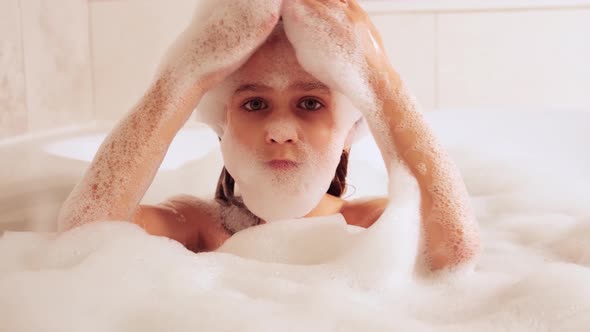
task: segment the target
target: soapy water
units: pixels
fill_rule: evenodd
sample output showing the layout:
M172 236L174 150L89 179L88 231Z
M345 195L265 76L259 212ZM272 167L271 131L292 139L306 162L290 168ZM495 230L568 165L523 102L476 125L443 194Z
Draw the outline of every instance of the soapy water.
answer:
M450 274L429 275L416 272L418 233L416 183L402 168L392 179L392 204L377 223L367 230L347 225L340 215L317 218L275 222L250 228L233 236L216 252L194 254L175 241L148 235L135 225L123 222L102 222L86 225L63 234L6 233L0 240L0 331L187 331L197 329L211 331L302 331L383 331L400 330L425 331L585 331L590 325L590 214L583 195L574 195L576 182L568 182L567 173L562 173L562 186L548 183L541 174L518 172L518 164L481 157L476 143L472 148L453 151L471 192L478 193L471 198L481 226L484 251L474 267Z

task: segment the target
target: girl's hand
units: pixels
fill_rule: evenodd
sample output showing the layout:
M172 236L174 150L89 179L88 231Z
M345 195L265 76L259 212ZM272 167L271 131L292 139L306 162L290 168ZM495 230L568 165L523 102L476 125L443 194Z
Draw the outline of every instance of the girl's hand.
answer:
M386 55L380 35L370 20L366 12L359 6L355 0L292 0L285 1L282 13L286 33L290 41L294 46L299 62L308 72L334 89L349 97L358 108L364 113L375 107L375 95L379 95L379 83L387 80L392 68Z
M200 95L223 80L242 65L267 38L278 22L282 0L199 0L196 11L190 24L170 47L160 66L157 81L165 81L166 85L170 88L173 96L196 107Z

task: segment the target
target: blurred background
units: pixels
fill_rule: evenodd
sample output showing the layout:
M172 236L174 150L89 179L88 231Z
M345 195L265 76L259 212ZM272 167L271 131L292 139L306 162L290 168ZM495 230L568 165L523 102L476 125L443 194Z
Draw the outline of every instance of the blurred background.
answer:
M24 214L29 221L53 215L83 172L105 132L137 102L152 79L154 71L167 47L188 23L197 0L0 0L0 229L20 229ZM427 113L465 111L470 113L567 111L590 112L590 0L492 0L386 1L360 0L381 32L392 62L401 73ZM86 136L75 144L44 147L44 152L53 149L58 152L41 155L33 149L59 135L80 131L99 136ZM59 158L65 150L86 153L85 157ZM156 201L169 192L162 191L147 198ZM165 181L187 184L186 179L171 177ZM199 137L197 133L186 138L187 143Z

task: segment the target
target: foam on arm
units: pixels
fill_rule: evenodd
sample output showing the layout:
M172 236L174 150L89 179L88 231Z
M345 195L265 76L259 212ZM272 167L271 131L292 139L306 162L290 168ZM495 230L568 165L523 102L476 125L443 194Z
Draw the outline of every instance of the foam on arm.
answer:
M138 205L153 179L175 135L191 114L192 106L174 99L169 92L169 80L163 78L156 81L135 107L116 126L102 144L82 179L75 187L62 206L58 218L58 228L62 231L90 222L104 220L131 220Z
M387 75L388 80L372 81L373 89L379 102L379 109L368 120L388 169L398 157L411 171L416 178L421 191L421 209L423 233L425 246L423 254L431 270L458 267L472 263L481 250L478 225L471 207L467 190L457 167L437 140L420 113L417 105L397 73L392 68Z

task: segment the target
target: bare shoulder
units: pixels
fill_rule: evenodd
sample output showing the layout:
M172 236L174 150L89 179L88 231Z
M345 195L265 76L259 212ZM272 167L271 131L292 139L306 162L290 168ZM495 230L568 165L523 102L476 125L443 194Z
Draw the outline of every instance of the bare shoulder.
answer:
M389 199L385 197L374 197L370 198L365 198L349 201L343 207L341 212L345 218L348 224L368 228L380 217L389 203Z
M214 251L226 241L231 235L220 220L220 208L219 203L212 199L204 199L189 195L184 194L171 197L162 204L166 205L170 204L183 215L190 228L191 238L185 246L190 250L197 252L201 252Z
M160 205L165 207L168 206L172 207L177 210L184 212L185 216L189 216L193 215L202 217L213 216L215 211L217 207L217 203L213 200L209 199L205 199L190 195L186 194L179 194L181 195L176 195L169 198L165 201L159 204Z
M165 236L181 243L190 250L194 250L202 236L202 233L207 224L212 223L216 216L216 205L214 201L183 194L174 196L167 199L163 202L155 205L140 205L134 214L133 221L152 235Z

